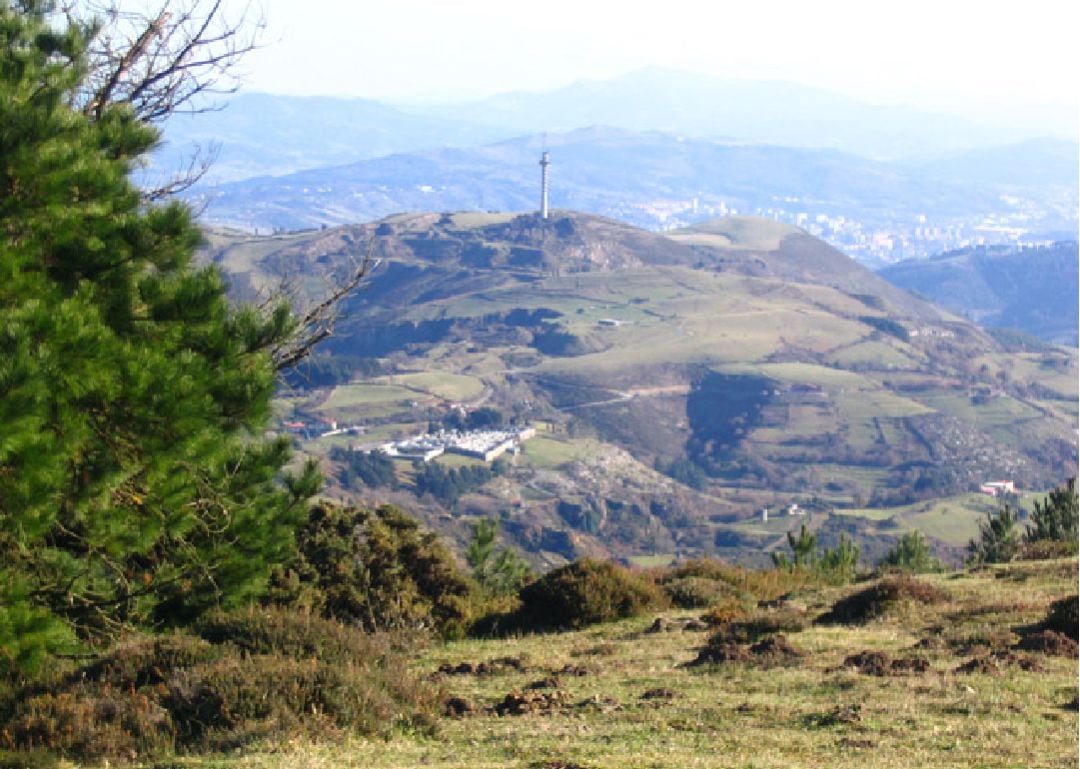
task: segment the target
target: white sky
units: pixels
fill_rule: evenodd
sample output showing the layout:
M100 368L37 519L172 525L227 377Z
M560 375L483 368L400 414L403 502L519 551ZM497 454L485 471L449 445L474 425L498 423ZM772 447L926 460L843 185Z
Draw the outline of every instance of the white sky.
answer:
M983 0L644 0L545 0L532 4L509 0L254 0L268 21L267 46L246 59L246 89L276 93L357 96L393 101L452 101L514 90L544 90L586 78L606 78L647 66L661 66L725 77L785 80L829 88L868 101L942 108L947 106L1015 109L1017 104L1052 104L1076 114L1080 100L1080 4L1064 0Z

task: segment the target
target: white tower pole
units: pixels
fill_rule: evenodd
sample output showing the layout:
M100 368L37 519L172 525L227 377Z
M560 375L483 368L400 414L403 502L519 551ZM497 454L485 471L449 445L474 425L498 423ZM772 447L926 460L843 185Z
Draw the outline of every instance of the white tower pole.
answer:
M542 170L541 187L541 205L540 210L541 218L548 219L548 167L550 164L549 153L545 150L541 155L540 165Z

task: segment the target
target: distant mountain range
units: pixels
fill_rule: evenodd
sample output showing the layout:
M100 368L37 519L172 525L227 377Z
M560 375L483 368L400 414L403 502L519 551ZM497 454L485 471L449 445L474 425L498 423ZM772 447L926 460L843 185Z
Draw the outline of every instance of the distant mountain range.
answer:
M562 132L597 124L635 131L659 131L696 137L724 137L801 147L831 148L879 159L926 158L955 151L1016 142L1032 136L1021 130L969 120L954 115L911 108L868 104L826 90L780 81L725 79L665 69L645 69L607 80L585 81L547 92L502 94L476 102L424 109L424 114L529 133L542 130ZM1046 126L1041 135L1072 139L1076 135L1075 124Z
M835 245L868 263L890 261L894 250L901 255L937 253L962 238L1000 237L1000 225L1015 221L1030 231L1067 230L1075 226L1076 212L1068 207L1076 196L1077 163L1067 167L1061 160L1080 157L1076 144L1052 141L1033 142L995 150L997 156L1014 159L1006 167L1028 169L1009 174L998 184L985 179L994 176L969 155L916 166L870 160L840 151L682 137L664 133L593 127L545 137L535 135L478 147L446 148L392 155L275 177L261 177L198 190L194 199L209 223L252 230L290 230L374 220L398 212L431 210L515 211L539 206L539 153L545 145L551 153L551 205L610 217L657 231L731 213L766 215L811 227ZM987 221L993 224L988 232L977 232Z
M878 274L896 285L917 293L935 303L986 327L1005 327L1023 331L1050 342L1077 346L1080 320L1080 249L1074 240L1041 247L979 247L950 252L929 259L905 261L882 269Z
M173 169L194 144L221 148L210 178L218 182L331 166L387 155L458 146L473 146L542 132L562 133L592 126L605 126L633 131L657 131L697 138L720 138L797 147L831 148L872 158L913 162L1045 136L1074 141L1077 127L1063 122L1048 124L1038 133L986 124L945 114L907 108L873 106L823 90L784 82L730 80L657 69L640 71L606 81L585 81L548 92L502 94L479 102L437 106L394 106L370 100L240 93L220 111L173 117L165 127L166 143L159 155L158 166Z

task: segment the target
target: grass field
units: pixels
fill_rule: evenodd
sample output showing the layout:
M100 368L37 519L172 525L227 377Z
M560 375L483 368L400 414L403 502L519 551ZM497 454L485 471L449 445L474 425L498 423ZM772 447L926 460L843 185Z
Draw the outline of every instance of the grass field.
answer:
M398 374L370 379L368 384L382 384L428 394L444 400L459 402L467 401L480 396L484 391L485 385L479 377L436 371L424 371Z
M575 440L545 434L541 432L523 445L522 460L528 464L541 469L557 469L572 461L581 459L595 453L601 444L592 440Z
M978 525L987 513L998 509L997 500L982 494L965 494L946 498L927 501L899 507L835 510L840 515L860 517L878 521L892 519L904 529L915 529L951 545L963 546L978 535ZM1025 498L1021 502L1030 506L1030 499Z
M687 669L707 635L688 631L647 633L655 614L574 632L432 645L416 657L413 670L474 709L468 716L439 718L432 733L400 733L389 738L317 745L300 742L215 760L180 760L168 765L228 769L402 769L417 767L487 769L907 769L924 766L945 769L1059 769L1077 765L1077 659L1034 652L1009 652L994 664L993 651L1016 641L1015 631L1044 617L1050 600L1076 593L1076 561L1026 562L971 573L925 577L945 595L931 605L902 604L882 617L861 625L809 626L785 637L803 655L777 664L733 662ZM926 669L869 676L844 661L864 650L900 660L921 660ZM808 589L794 595L789 606L812 619L853 588ZM512 659L516 664L489 675L432 675L440 665ZM493 709L511 693L531 693L549 705L526 715L496 715ZM971 660L986 660L987 672L962 672ZM690 619L694 612L666 612L668 619Z

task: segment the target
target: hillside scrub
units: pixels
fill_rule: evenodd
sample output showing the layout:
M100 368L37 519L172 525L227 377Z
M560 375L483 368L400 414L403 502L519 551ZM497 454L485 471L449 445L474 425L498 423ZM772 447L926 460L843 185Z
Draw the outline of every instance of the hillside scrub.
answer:
M298 613L251 611L233 615L219 614L200 627L203 638L181 633L127 639L97 660L66 675L56 673L14 691L12 700L0 709L0 748L46 751L80 761L128 762L167 755L232 750L264 739L280 744L300 736L335 741L349 735L387 735L395 729L430 723L439 695L428 685L421 685L406 668L409 649L401 637L373 636L359 630Z

